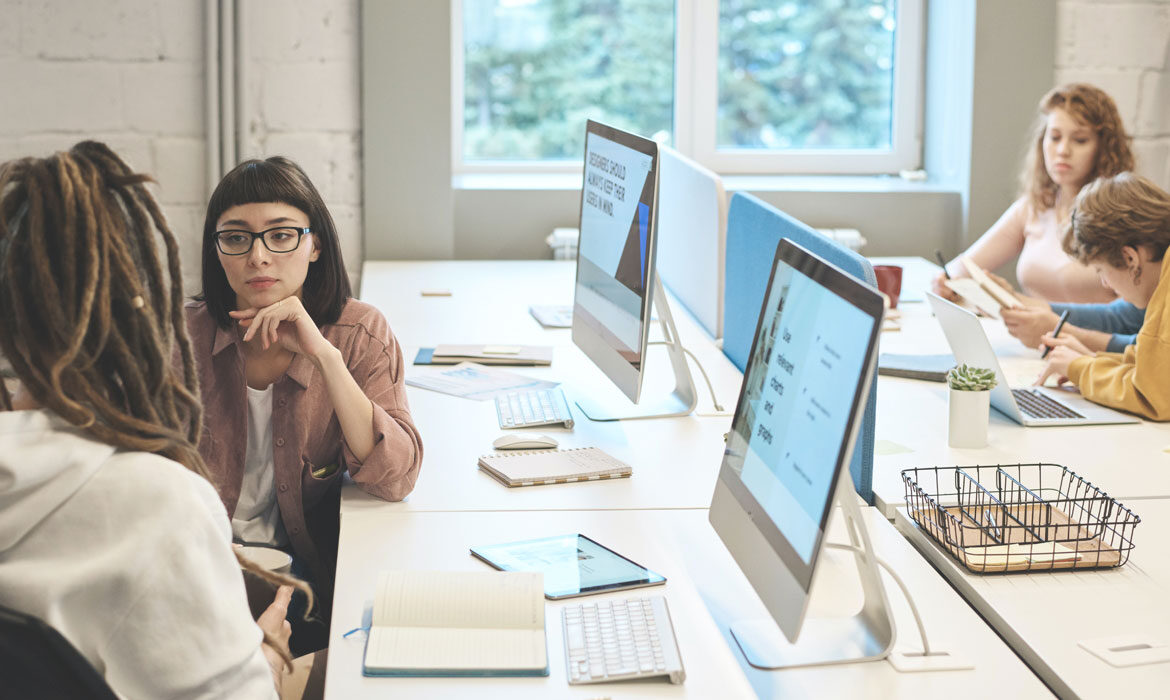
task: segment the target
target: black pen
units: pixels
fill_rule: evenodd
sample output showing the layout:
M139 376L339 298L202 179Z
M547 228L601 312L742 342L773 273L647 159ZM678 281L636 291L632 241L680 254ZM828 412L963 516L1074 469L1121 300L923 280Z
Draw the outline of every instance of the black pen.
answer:
M1053 333L1054 338L1058 336L1069 315L1069 310L1067 309L1061 313L1057 324ZM1041 355L1042 360L1048 355L1053 346L1046 346Z
M941 267L943 272L946 279L951 279L948 271L947 271L945 259L942 254L941 251L936 249L936 257Z

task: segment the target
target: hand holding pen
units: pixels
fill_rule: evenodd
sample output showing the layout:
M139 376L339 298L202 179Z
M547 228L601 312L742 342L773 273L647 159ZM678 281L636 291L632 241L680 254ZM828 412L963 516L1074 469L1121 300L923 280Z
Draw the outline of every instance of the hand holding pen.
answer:
M945 282L952 279L946 267L945 260L940 250L936 250L935 255L942 269L940 273L933 278L931 284L931 291L935 294L943 298L953 302L958 302L958 296Z
M1061 314L1052 335L1054 339L1058 337L1069 315L1069 310L1065 309ZM1047 344L1041 354L1042 359L1047 357L1053 346Z

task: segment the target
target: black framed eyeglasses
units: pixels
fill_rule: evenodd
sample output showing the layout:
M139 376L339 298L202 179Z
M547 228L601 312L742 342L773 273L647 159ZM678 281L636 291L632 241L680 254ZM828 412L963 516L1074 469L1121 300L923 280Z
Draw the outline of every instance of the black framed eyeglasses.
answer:
M214 234L216 244L221 253L228 255L243 255L250 252L256 239L262 239L264 246L272 253L288 253L297 249L303 235L311 234L311 229L307 227L276 227L258 233L244 230L229 230L219 231Z

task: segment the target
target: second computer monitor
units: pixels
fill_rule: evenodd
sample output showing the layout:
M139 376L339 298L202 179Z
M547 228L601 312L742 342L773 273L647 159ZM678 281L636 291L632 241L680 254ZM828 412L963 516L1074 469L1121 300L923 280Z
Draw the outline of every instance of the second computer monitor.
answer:
M671 148L663 146L660 152L656 258L656 271L663 283L692 314L714 339L723 337L724 279L727 212L727 199L721 179L717 174Z
M788 639L794 642L806 612L813 576L841 473L846 472L865 404L883 311L881 297L873 290L789 240L779 242L709 514L710 521Z
M640 395L653 285L658 147L656 142L589 120L586 132L583 183L580 210L580 229L572 328L572 341L636 404Z

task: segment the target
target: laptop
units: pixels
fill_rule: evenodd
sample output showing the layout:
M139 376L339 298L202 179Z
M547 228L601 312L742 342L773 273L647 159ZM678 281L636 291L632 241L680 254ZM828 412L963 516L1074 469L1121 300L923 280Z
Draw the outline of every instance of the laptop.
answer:
M1077 393L1044 387L1010 388L981 322L975 314L927 291L927 297L953 352L956 362L995 370L997 384L991 391L990 401L992 406L1017 422L1027 427L1141 423L1139 418L1093 403Z

